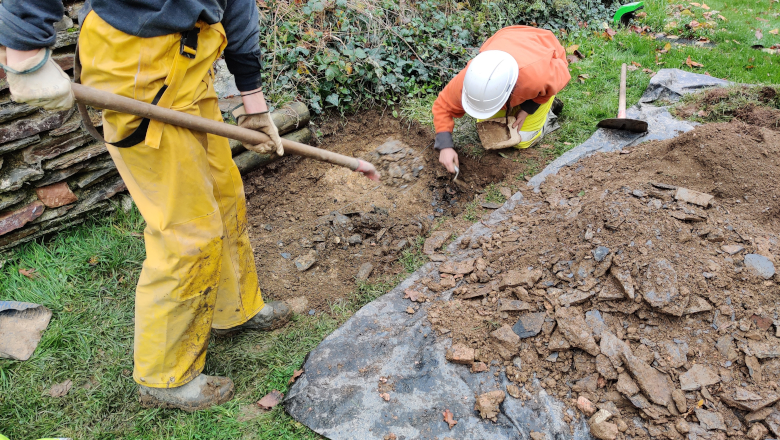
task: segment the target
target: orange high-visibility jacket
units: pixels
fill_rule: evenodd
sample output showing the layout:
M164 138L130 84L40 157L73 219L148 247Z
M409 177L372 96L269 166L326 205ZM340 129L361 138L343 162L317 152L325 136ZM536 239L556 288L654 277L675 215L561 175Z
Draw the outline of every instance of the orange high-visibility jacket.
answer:
M551 31L525 26L516 25L501 29L481 46L480 52L491 50L500 50L508 53L514 57L519 67L518 79L510 96L510 106L514 107L529 102L522 108L532 114L538 106L545 103L554 95L564 88L571 78L568 68L565 50ZM452 132L454 127L454 118L461 118L465 113L461 101L464 80L468 64L447 85L440 93L433 106L435 133Z

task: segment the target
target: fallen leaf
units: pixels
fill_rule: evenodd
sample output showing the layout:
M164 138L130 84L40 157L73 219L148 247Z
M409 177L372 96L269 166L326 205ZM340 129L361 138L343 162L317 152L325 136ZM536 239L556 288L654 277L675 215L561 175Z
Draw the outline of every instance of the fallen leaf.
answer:
M390 396L389 393L380 393L379 395L383 400L388 401L390 400Z
M688 56L685 62L685 63L688 67L695 68L699 68L703 67L703 64L693 61L692 61L690 56Z
M773 29L769 31L768 32L773 35L778 35L778 34L780 31L780 29L776 28L777 29Z
M88 261L89 265L94 266L98 264L98 257L96 256L92 256Z
M72 387L72 381L69 379L61 383L53 385L49 392L50 396L55 398L62 397L68 394L68 393Z
M38 275L37 271L33 268L34 269L19 269L18 272L22 275L29 278L30 279L35 279Z
M700 7L701 5L701 4L694 2L689 3L694 6Z
M580 45L572 45L566 48L566 53L569 54L574 54L574 52L578 50L579 46Z
M655 74L655 72L653 70L644 68L646 69L643 69L643 72L651 76L652 78Z
M443 413L443 419L449 426L450 430L458 423L457 421L453 419L453 414L449 409L445 409Z
M761 17L756 17L756 20L766 23L770 22L769 21L768 19L760 18Z
M579 74L577 78L580 83L584 83L585 81L585 80L589 79L589 75L585 74Z
M393 433L389 433L383 437L383 440L397 440L397 436Z
M617 33L618 32L610 28L607 28L605 32L612 37L616 35Z
M763 35L760 29L757 29L755 32L755 38L759 40L763 38Z
M259 400L257 404L261 409L266 410L270 410L280 403L284 396L282 393L277 390L274 390Z
M298 370L295 370L293 374L288 383L288 385L293 384L297 378L303 374L304 370L302 369Z
M702 9L709 10L710 8L709 6L703 3L701 6Z
M642 67L642 65L640 63L633 61L632 60L631 64L636 67Z
M634 71L638 70L638 67L637 67L633 65L629 65L628 67L627 65L627 70L630 71Z
M569 64L577 63L576 62L580 61L580 57L579 59L576 55L568 55L567 54L566 59Z
M746 68L744 69L749 70L753 69L756 67L753 65L748 65L744 67Z
M723 21L727 21L727 19L722 15L718 14L718 18L722 20Z

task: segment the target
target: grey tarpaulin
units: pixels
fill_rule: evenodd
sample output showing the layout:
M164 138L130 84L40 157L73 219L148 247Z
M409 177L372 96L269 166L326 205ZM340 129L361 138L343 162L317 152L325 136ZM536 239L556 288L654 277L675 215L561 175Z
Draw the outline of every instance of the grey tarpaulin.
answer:
M571 165L579 160L596 152L609 152L636 145L645 141L669 139L692 129L697 123L676 120L664 105L677 101L682 95L710 87L729 85L727 81L704 75L691 73L676 69L661 69L651 80L639 103L627 110L628 118L648 121L648 133L632 133L624 131L605 129L598 129L588 140L562 155L529 181L529 185L537 190L548 175L554 175L562 168Z
M414 315L406 312L410 302L404 298L404 290L423 277L438 278L437 263L429 263L413 274L390 292L364 307L309 354L303 368L305 372L291 388L284 403L287 411L296 419L315 431L331 439L382 439L392 432L398 440L427 439L529 439L530 431L545 432L550 440L591 438L582 417L570 427L564 420L567 408L537 385L523 390L529 400L522 402L507 395L496 423L481 420L474 409L475 395L498 389L504 390L509 383L503 373L496 376L490 373L472 374L467 366L448 363L443 356L451 341L432 332L426 316L429 303L424 303ZM643 98L653 102L661 98L672 100L693 89L727 83L704 75L696 75L673 69L664 69L654 77ZM492 228L508 219L516 205L525 202L519 191L485 221L476 224L447 248L452 260L474 258L481 250L461 250L457 244L465 237L477 237L492 233ZM673 119L665 109L642 103L630 109L629 117L639 117L650 121L651 132L643 139L663 139L691 129L691 125ZM609 138L600 129L592 138L560 158L569 157L563 162L555 161L541 173L547 174L597 151L614 150L638 141L637 137ZM393 386L389 401L383 401L378 390L381 377ZM458 423L450 431L441 414L448 408ZM452 292L443 293L437 300L449 300Z

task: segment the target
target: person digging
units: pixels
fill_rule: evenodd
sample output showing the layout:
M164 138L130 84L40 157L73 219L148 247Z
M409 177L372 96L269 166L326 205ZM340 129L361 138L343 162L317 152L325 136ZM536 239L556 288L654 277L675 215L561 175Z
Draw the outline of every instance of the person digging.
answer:
M292 310L281 301L263 302L247 230L246 203L241 177L232 157L227 139L110 111L103 111L103 129L108 151L146 223L145 236L146 256L137 286L135 304L134 379L140 386L141 403L148 407L167 407L193 411L230 401L235 390L230 378L202 375L210 333L224 334L242 330L269 331L287 324ZM255 152L283 154L281 141L261 89L258 12L254 0L183 0L176 2L161 0L137 0L132 2L90 0L80 14L81 30L78 53L83 67L81 78L83 84L105 91L208 118L223 121L214 88L212 65L223 52L228 69L234 74L244 107L238 125L265 133L271 140L266 144L245 146ZM50 56L56 36L53 24L62 18L64 10L61 0L4 0L0 6L0 57L13 99L52 110L70 109L75 104L69 78Z
M551 31L518 25L504 28L498 31L483 44L478 55L446 85L433 104L432 110L436 135L434 147L440 152L439 161L451 174L459 164L453 141L454 118L459 118L467 114L477 119L478 130L485 149L496 149L512 147L523 149L536 145L549 130L551 115L559 114L564 104L555 97L568 83L571 77L568 68L565 50Z

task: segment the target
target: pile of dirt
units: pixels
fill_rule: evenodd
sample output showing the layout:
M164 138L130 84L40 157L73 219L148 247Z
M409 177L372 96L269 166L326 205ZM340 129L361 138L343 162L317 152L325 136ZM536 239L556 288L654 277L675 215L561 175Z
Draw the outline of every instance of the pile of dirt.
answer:
M457 217L486 185L521 174L527 165L490 151L478 158L460 154L461 179L467 182L466 186L457 186L438 162L438 152L433 150L433 133L427 128L383 115L381 111L374 110L345 119L338 117L317 122L321 148L372 161L384 175L381 183L373 182L347 169L293 156L287 156L245 177L250 235L264 294L270 298L292 301L298 313L328 313L332 304L347 297L355 288L355 281L376 281L399 273L405 269L398 261L400 256L444 217ZM447 227L454 231L467 228L471 223L461 220ZM539 157L536 151L511 153L532 157Z
M780 248L780 229L778 193L780 134L775 130L737 121L705 125L671 140L647 143L623 152L595 155L547 179L537 194L529 191L510 219L487 236L459 242L461 247L475 249L475 259L442 262L435 277L424 279L405 292L413 314L417 302L432 301L443 291L454 288L452 299L431 304L428 315L432 328L453 340L447 359L469 365L473 374L503 373L518 386L543 388L579 410L575 414L587 416L592 435L598 438L724 438L735 436L762 440L769 431L780 437L780 313L778 280L773 267ZM492 395L478 396L479 413L491 420L504 398L525 398L515 385Z

